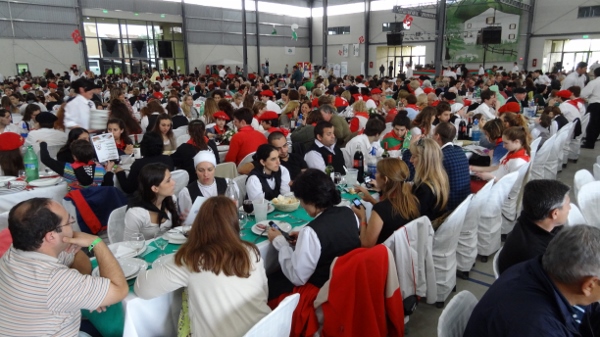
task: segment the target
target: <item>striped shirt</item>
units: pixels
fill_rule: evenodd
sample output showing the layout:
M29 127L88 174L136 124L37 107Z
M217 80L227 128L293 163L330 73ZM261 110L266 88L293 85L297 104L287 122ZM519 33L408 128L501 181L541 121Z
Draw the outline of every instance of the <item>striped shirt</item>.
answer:
M98 308L108 293L110 279L81 274L76 270L68 267L73 261L74 254L61 253L58 258L36 252L22 251L11 247L0 260L0 336L77 336L80 327L81 309L93 310Z

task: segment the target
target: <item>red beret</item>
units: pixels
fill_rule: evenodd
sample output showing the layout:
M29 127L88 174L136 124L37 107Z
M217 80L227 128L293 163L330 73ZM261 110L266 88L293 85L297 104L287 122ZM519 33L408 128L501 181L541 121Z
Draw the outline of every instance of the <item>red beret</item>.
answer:
M425 88L423 90L425 94L434 93L435 93L435 90L433 88L429 87Z
M269 120L278 119L279 115L276 112L272 111L265 111L260 115L258 119L261 121L265 121Z
M173 84L172 82L172 87L180 87L181 86L179 82L174 82Z
M260 94L260 96L264 96L273 97L274 95L274 93L270 90L263 90Z
M214 119L215 118L222 119L228 121L230 120L229 116L223 111L218 111L213 114Z
M508 112L519 113L521 109L521 107L519 103L515 102L508 102L499 108L498 112L499 114Z
M571 91L567 90L561 90L556 93L556 96L566 99L569 99L573 95Z
M431 107L435 107L439 105L438 104L441 102L438 100L433 101L430 105Z
M314 98L311 103L312 108L315 108L319 107L318 98Z
M9 151L18 149L24 144L25 140L23 137L16 133L10 132L5 132L1 134L0 135L0 151Z
M383 92L378 88L373 88L375 89L371 90L371 95L377 94L381 94Z
M25 84L22 88L24 89L22 90L27 90L31 89L31 85L29 84Z
M154 92L153 95L154 98L161 100L165 97L164 96L161 92Z
M48 84L48 87L53 89L57 89L58 87L56 83L52 83L52 82Z

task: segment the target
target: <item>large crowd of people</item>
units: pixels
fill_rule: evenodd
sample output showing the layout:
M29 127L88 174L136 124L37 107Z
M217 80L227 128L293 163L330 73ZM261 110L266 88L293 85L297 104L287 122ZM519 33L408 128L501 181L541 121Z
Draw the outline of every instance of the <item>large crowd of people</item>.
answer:
M570 122L579 124L579 134L587 132L582 148L593 149L600 132L600 66L590 70L582 61L572 73L493 69L470 71L463 65L447 68L441 76L403 72L397 78L361 75L337 77L325 70L310 79L295 65L290 77L278 74L255 75L182 73L153 69L149 73L97 76L88 71L62 75L47 69L41 77L27 73L8 78L0 87L3 93L0 115L0 175L17 175L24 167L22 146L32 146L45 166L65 178L72 190L115 185L129 197L124 223L124 236L140 233L149 240L162 231L182 225L197 197L209 198L200 209L186 243L163 265L137 277L134 293L148 299L187 286L192 331L208 336L241 336L289 294L299 292L313 300L330 277L331 261L359 247L372 247L385 241L398 229L421 216L427 216L436 231L453 210L488 181L496 181L530 162L532 138L542 137L543 142ZM507 275L484 296L465 336L524 336L543 331L554 336L592 336L588 331L598 331L600 290L599 230L582 226L556 233L565 223L569 208L568 187L556 181L536 180L524 187L523 211L500 256L500 272ZM122 272L106 245L95 236L73 231L67 210L49 199L37 198L20 203L9 212L9 228L14 243L0 260L0 289L11 289L0 293L0 335L75 335L79 327L80 309L100 309L124 299L128 288ZM288 240L276 229L268 228L268 238L277 253L280 270L267 275L257 245L240 239L236 203L224 196L231 185L246 192L240 200L272 199L293 193L312 220ZM353 186L363 202L374 205L368 216L364 206L342 207L339 188L331 177L347 175L349 168L364 172L379 195L375 198L364 185ZM120 156L133 156L137 147L140 155L127 171L112 161L99 163L89 137L104 132L113 134ZM220 161L235 163L240 174L248 174L243 189L214 173ZM467 156L456 142L470 138L488 151L486 155ZM177 168L187 171L190 183L175 196L175 182L170 173ZM91 271L89 260L78 248L93 250L100 268L99 277L83 277ZM92 119L99 109L105 111L109 121L99 129ZM529 108L544 110L540 117L526 116ZM580 130L584 114L591 114L587 129ZM534 310L533 306L553 305L558 310ZM219 145L228 145L227 154L220 156ZM518 302L520 316L508 309ZM315 333L309 323L303 333ZM540 322L551 324L552 335Z

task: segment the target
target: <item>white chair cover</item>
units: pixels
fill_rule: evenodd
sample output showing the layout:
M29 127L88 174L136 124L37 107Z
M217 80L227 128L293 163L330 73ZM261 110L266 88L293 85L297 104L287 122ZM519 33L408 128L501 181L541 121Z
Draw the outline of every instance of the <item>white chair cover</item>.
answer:
M502 246L496 253L493 260L493 270L495 278L496 279L500 278L499 277L498 259L501 251L502 250Z
M600 164L596 163L594 163L593 166L593 176L595 180L600 180Z
M253 326L243 337L261 337L265 336L276 337L286 337L290 335L292 319L293 313L299 301L300 294L293 294L288 296L270 313Z
M471 314L478 302L477 298L471 293L465 290L460 292L451 300L443 311L438 320L437 335L439 337L462 337L467 326Z
M585 131L589 122L590 118L590 114L586 114L582 117L581 122L582 133L579 136L574 139L573 138L570 142L568 157L567 155L568 160L578 160L580 154L581 142L583 138L585 135Z
M578 194L581 187L588 183L592 182L596 180L594 176L589 171L585 169L581 169L576 172L574 176L574 188L573 193L574 191L574 195L576 198ZM599 168L600 170L600 165Z
M517 179L513 185L508 195L507 199L505 199L502 208L502 219L501 234L507 234L512 231L518 217L520 208L521 200L521 188L528 172L529 172L530 164L529 162L518 169L519 174Z
M124 223L126 211L127 211L127 206L122 206L112 211L109 217L107 227L107 232L109 241L111 244L124 241L124 233L125 223Z
M493 186L488 196L486 204L482 207L479 219L478 234L478 254L482 256L490 256L499 249L501 244L502 206L519 175L518 171L509 174L503 177L497 182Z
M596 227L600 227L600 181L594 181L583 186L580 190L577 197L579 206L587 224Z
M580 120L575 120L570 127L567 138L564 143L562 150L559 155L560 155L558 168L558 172L562 172L562 167L568 163L568 159L569 155L571 142L574 141L574 134L575 128L577 124L581 124Z
M173 133L175 138L179 137L179 136L187 134L188 126L186 125L182 126L181 126L176 129L173 129Z
M190 135L186 133L187 134L183 134L176 137L176 143L178 147L182 144L186 143L190 138Z
M426 297L427 303L431 304L435 303L437 295L437 290L434 263L433 265L432 246L434 232L428 217L424 216L412 221L394 232L383 244L389 248L394 256L398 278L403 299L416 294L421 297Z
M450 215L440 226L434 235L432 247L432 252L435 270L437 290L437 298L436 302L441 302L445 301L456 284L456 251L461 230L468 209L472 199L472 195L469 195Z
M544 168L545 164L549 157L552 153L557 136L557 133L545 141L541 148L537 152L535 156L531 161L531 166L532 166L530 171L529 180L544 179Z
M457 270L464 272L469 272L472 268L476 260L477 254L477 236L478 222L480 214L480 210L486 205L488 196L495 181L490 180L486 185L474 195L467 212L460 234L456 252L457 266Z
M537 137L535 140L534 139L530 145L530 149L531 153L530 158L530 162L533 162L537 154L537 151L540 143L542 139L541 137Z
M568 216L567 223L568 226L572 226L584 224L588 224L587 223L584 217L579 208L574 204L572 203L570 204L571 208Z
M252 158L255 153L256 152L252 152L245 156L240 162L237 167L238 169L245 164L253 161L253 158Z
M558 167L562 165L562 158L561 154L563 151L564 145L567 140L571 129L574 124L570 122L559 130L556 135L557 137L553 145L552 154L549 156L544 165L544 179L555 179L558 171Z
M248 177L247 175L241 175L234 178L233 179L233 180L237 185L239 192L239 200L238 205L242 205L244 200L246 197L246 186L245 184Z
M171 177L175 182L176 186L175 187L175 191L174 195L177 196L182 189L188 185L189 181L189 175L186 170L179 169L171 172Z
M238 176L237 168L234 162L224 162L219 164L218 164L215 169L215 176L218 177L224 178L228 178L232 179Z

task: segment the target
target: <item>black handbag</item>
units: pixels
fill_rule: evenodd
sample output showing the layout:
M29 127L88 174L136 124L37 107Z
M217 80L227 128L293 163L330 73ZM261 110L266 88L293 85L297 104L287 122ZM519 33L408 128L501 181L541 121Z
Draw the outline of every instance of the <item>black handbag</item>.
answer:
M416 294L408 296L404 300L403 298L404 315L407 316L413 314L417 307L420 299ZM412 254L411 256L412 274L415 292L416 293L417 288L416 284L416 280L414 268L414 264L412 258ZM410 242L406 228L404 226L403 230L404 229L409 247L410 247Z

